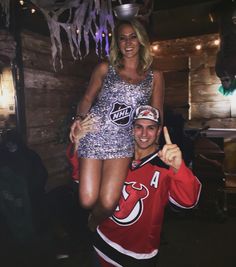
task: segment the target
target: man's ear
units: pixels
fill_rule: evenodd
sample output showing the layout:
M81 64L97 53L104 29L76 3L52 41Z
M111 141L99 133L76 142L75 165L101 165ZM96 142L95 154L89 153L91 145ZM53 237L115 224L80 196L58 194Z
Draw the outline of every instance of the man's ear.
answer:
M157 135L160 136L161 133L163 129L163 125L160 125L159 124L158 129Z
M160 135L162 131L163 126L162 125L158 125L158 128L156 136L156 142L158 145L159 141Z

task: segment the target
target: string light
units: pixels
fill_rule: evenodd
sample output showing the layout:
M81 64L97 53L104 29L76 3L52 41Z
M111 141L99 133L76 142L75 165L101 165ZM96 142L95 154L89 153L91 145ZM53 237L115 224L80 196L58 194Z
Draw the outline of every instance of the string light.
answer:
M214 40L214 45L218 46L220 44L220 40L219 39L215 39L217 40Z
M199 44L195 46L196 50L201 50L202 49L202 45Z
M29 10L31 14L34 14L37 10L37 8L34 4L27 0L19 0L19 4L20 4L23 10Z
M159 50L159 46L156 44L157 45L153 45L152 48L153 51L158 51Z

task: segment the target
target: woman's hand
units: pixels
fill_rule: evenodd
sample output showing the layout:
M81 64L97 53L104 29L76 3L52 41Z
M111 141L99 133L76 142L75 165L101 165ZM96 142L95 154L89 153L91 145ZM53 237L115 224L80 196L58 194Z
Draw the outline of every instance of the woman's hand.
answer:
M85 136L88 132L95 132L98 128L98 123L97 125L98 118L94 117L90 116L92 115L88 115L82 120L75 120L71 126L70 137L71 142L75 143L75 147L78 147L80 139Z
M82 130L81 126L81 122L82 122L80 119L76 119L71 126L69 137L71 142L74 143L75 143L75 141L79 132L80 131Z

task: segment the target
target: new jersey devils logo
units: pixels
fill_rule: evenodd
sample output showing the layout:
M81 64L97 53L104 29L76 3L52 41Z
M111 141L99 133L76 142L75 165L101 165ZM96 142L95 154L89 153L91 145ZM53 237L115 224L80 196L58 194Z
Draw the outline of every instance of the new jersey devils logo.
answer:
M143 209L143 201L148 195L148 189L142 184L134 182L126 182L123 187L122 195L118 205L112 217L112 218L117 224L124 225L128 225L132 224L138 220L142 213Z
M131 118L132 108L133 107L125 104L126 103L115 102L114 104L113 102L112 108L109 115L112 122L118 126L125 126L129 125Z

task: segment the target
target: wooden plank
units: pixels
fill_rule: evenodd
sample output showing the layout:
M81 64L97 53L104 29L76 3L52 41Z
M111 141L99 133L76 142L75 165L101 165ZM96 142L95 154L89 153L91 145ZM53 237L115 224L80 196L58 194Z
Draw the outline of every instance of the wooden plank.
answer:
M50 143L34 144L29 144L29 147L38 153L44 160L45 161L52 157L53 154L53 157L65 157L66 153L66 144L60 144L53 142L48 142Z
M6 65L10 64L11 60L13 60L15 56L16 48L16 43L14 40L13 36L8 31L1 29L0 30L0 62L3 62L0 64L4 64Z
M59 128L60 123L65 119L70 112L70 107L62 109L56 109L52 107L50 108L38 108L34 110L32 109L33 110L26 109L26 123L28 128L35 127L44 127L48 126L50 127L54 127L54 131L56 131L57 125Z
M181 85L187 83L188 83L188 71L168 71L163 73L165 82L166 87L167 86L175 86Z
M227 101L222 101L218 102L212 102L192 103L191 105L191 109L192 119L198 119L203 118L201 119L220 118L225 118L230 117L230 103Z
M177 107L186 106L188 103L188 96L185 94L176 94L176 92L180 92L182 88L180 88L176 90L175 93L166 92L165 97L165 105L174 107L173 106Z
M174 71L187 70L188 68L188 57L184 56L185 57L155 57L153 63L153 67L156 69L163 71Z
M204 121L204 126L206 125L212 128L236 128L236 118L213 118L207 119L203 121L201 117L200 119L192 119L188 121L186 121L185 127L188 128L201 128L203 127L203 123Z
M24 30L21 34L22 42L22 46L23 50L27 50L34 51L37 53L42 54L46 54L51 57L51 41L49 37L36 33L29 31ZM70 47L68 43L69 42L63 42L63 39L62 42L62 58L64 63L64 60L74 61L74 59L71 53ZM94 62L94 60L101 60L99 59L100 57L95 53L95 49L94 47L90 47L90 51L89 55L85 56L83 44L81 47L82 61L85 59L90 60ZM79 57L77 61L80 61ZM91 46L93 45L92 43ZM58 70L60 69L59 67Z
M40 126L42 127L28 128L27 129L27 143L29 143L29 145L39 144L51 142L55 142L56 140L56 134L55 127L49 126Z
M153 45L157 44L159 48L154 54L157 56L183 56L183 54L186 56L194 55L197 56L202 55L202 53L209 54L214 54L218 51L218 46L214 45L214 41L219 38L219 34L205 34L205 35L190 37L167 40L154 42ZM196 44L202 44L202 49L199 51L195 49Z
M91 53L91 54L81 60L75 60L72 58L68 59L63 58L63 67L62 69L58 68L56 72L59 74L82 77L88 80L91 75L92 70L91 65L95 66L100 61L96 54L95 53ZM51 54L46 54L39 51L35 51L24 49L23 50L23 61L24 67L32 69L48 71L49 72L55 72L52 62L52 58Z
M218 77L217 77L215 73L215 69L213 68L207 67L209 68L204 68L196 70L197 69L192 70L192 68L190 74L191 85L193 86L197 84L215 84L220 85L220 81Z
M39 70L35 71L35 70L27 68L24 68L24 73L25 87L28 88L43 88L49 90L72 90L75 88L79 88L84 85L84 81L85 80L80 77L71 76L58 74L59 73L55 73Z
M195 103L196 102L200 102L198 103L205 102L217 102L228 101L230 100L218 92L218 90L219 84L209 84L211 85L205 84L201 84L197 85L194 85L192 86L191 95L191 102Z
M85 89L85 84L82 89L82 85L78 91L78 87L74 88L72 89L74 90L64 90L66 91L58 90L49 90L41 89L29 88L25 88L25 104L27 108L27 109L32 110L31 109L35 111L35 108L46 108L46 107L55 109L66 108L70 107L72 104L77 103L83 94Z
M165 105L172 107L177 106L183 106L187 104L188 102L188 72L184 71L174 71L170 72L166 72L164 73L165 85Z
M232 99L231 106L231 117L236 117L236 104L235 106L236 101L236 97L235 96L233 101Z
M217 49L213 54L207 53L202 53L198 55L191 55L190 58L190 64L191 70L193 70L195 71L202 68L215 67L216 57Z
M49 37L39 34L29 31L23 30L25 31L21 32L21 38L22 48L24 49L28 49L34 51L36 51L43 54L47 54L50 55L51 53L51 42Z

